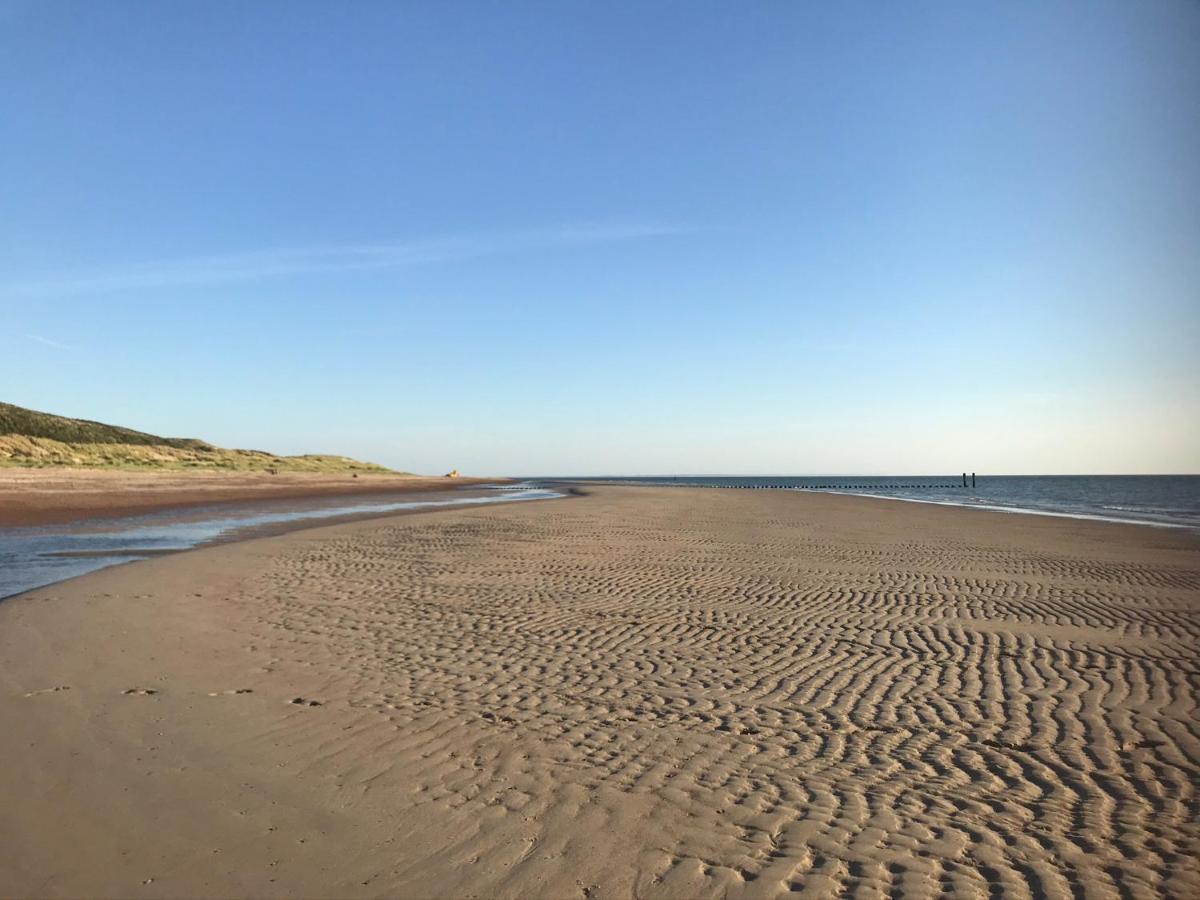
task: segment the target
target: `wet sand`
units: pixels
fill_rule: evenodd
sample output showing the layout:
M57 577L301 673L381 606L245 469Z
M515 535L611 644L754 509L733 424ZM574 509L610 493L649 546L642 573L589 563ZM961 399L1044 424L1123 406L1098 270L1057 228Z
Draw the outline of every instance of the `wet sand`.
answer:
M456 489L474 484L497 483L508 479L460 478L369 474L279 473L244 473L102 470L50 468L0 468L0 527L37 525L130 515L180 507L262 499L287 499Z
M351 523L194 551L105 571L0 602L0 892L7 896L433 896L582 897L805 896L1200 897L1196 692L1200 655L1200 539L1188 532L789 492L600 487L579 498Z

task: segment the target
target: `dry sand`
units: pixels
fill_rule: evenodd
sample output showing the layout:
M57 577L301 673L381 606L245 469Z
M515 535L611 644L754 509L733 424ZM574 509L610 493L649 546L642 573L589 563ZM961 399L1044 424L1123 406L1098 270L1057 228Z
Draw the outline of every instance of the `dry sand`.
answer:
M1200 758L1196 698L1200 627L1200 541L1191 533L854 498L767 492L602 487L585 497L355 523L194 551L90 575L0 603L0 894L7 896L449 896L574 897L811 896L1200 897L1196 785Z
M0 468L0 527L45 524L99 517L129 515L185 506L265 499L281 499L455 489L477 483L496 483L497 479L431 477L427 476L335 473L259 473L104 470L59 468Z

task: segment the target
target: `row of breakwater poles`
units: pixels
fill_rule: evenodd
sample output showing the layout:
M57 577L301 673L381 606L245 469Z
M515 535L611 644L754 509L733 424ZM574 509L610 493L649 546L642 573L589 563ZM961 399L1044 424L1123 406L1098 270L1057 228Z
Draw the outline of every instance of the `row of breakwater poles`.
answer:
M926 482L918 483L890 482L858 483L833 481L810 484L767 483L745 484L720 483L708 484L689 484L688 487L703 487L742 489L841 490L887 490L976 488L976 473L963 473L961 477L961 484L957 482ZM667 484L680 484L679 479L673 479Z
M667 477L660 481L647 480L643 482L660 486L672 485L696 488L782 490L837 490L848 491L871 490L900 490L976 488L976 473L970 473L968 482L968 473L961 474L961 481L915 482L845 482L833 479L816 483L799 484L782 482L738 483L714 481L709 483L684 481L679 477ZM621 479L588 479L588 483L622 485L638 482ZM512 486L499 486L507 490Z

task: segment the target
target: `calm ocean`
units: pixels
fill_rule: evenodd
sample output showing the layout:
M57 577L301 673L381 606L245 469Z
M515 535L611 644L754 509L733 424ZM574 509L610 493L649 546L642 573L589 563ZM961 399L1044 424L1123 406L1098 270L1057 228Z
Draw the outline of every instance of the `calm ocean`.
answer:
M1091 518L1152 525L1200 528L1200 476L978 476L975 487L962 488L961 473L943 476L680 476L549 479L530 479L536 481L620 482L653 485L821 490L1029 513Z

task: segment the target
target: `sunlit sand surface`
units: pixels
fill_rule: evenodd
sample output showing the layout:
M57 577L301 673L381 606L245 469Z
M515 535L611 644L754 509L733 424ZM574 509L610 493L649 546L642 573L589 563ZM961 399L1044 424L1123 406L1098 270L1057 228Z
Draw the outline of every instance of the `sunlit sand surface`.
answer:
M0 604L0 890L8 896L366 896L647 897L741 896L1200 897L1196 683L1200 651L1200 538L1185 532L813 494L602 487L583 497L346 524L157 558L33 592Z

